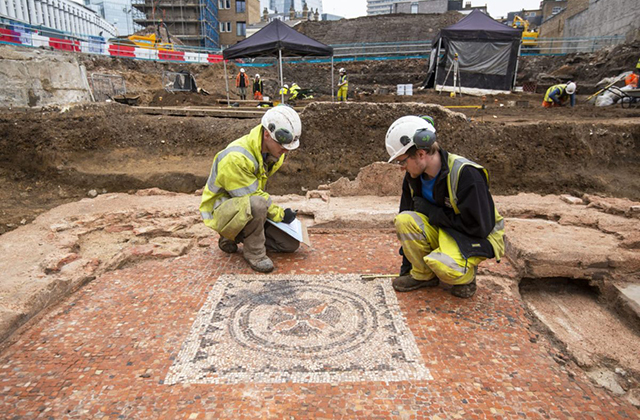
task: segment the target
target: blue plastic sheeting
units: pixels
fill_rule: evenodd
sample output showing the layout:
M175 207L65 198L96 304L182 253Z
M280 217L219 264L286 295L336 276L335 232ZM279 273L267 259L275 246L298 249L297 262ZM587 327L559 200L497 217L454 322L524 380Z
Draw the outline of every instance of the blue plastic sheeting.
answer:
M371 60L372 61L394 60L413 59L429 59L429 54L424 55L389 56L373 57L353 57L334 59L334 63L343 62L354 62ZM323 59L298 60L285 61L289 63L295 64L300 63L330 63L332 59L321 58ZM273 66L276 64L262 63L236 63L244 67L268 67Z

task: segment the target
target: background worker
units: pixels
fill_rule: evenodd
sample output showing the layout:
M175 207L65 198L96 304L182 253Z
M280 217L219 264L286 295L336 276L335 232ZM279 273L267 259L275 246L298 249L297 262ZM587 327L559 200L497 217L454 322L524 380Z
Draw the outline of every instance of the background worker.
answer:
M488 173L482 166L441 149L436 139L436 132L431 117L405 116L395 121L390 127L386 135L386 148L390 157L389 162L394 162L401 166L406 172L403 182L399 214L394 220L396 231L402 245L403 263L399 277L393 280L393 288L401 293L425 287L435 287L442 281L453 286L451 292L455 297L468 298L475 294L477 265L486 258L495 258L499 261L504 253L504 221L495 208L488 184Z
M567 84L560 84L552 86L547 90L544 98L542 104L543 107L548 108L553 107L564 106L569 99L572 108L575 104L575 94L577 86L574 82L570 82Z
M239 72L236 77L236 87L241 100L246 100L247 88L250 82L248 77L245 72L244 68L241 68Z
M254 79L253 86L253 95L255 100L263 101L263 82L259 74L256 74Z
M288 96L289 90L289 86L286 84L284 84L282 88L279 91L279 95L282 97L280 98L285 98Z
M638 87L638 82L640 78L640 59L638 59L634 73L632 73L625 78L625 85L629 86L630 85L633 89L637 89Z
M290 96L289 100L294 100L298 98L298 96L300 88L298 84L294 82L293 82L289 90Z
M296 212L289 208L284 209L272 203L270 196L265 190L268 178L272 176L284 162L286 152L297 149L301 132L301 121L296 111L285 105L280 105L269 110L264 114L260 125L253 128L249 134L234 141L215 156L209 178L203 192L200 207L200 212L205 224L220 234L218 245L224 253L234 253L238 251L238 243L243 243L243 256L253 270L266 273L274 269L273 263L266 253L266 248L278 252L293 252L299 248L299 242L266 221L292 223L296 217Z
M338 90L337 97L338 101L347 101L348 89L348 79L345 68L340 68L339 70L340 78L339 76Z

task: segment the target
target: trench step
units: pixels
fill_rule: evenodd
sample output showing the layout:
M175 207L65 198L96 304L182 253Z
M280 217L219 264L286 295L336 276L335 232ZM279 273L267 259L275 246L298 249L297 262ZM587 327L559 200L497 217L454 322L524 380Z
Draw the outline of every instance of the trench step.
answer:
M176 107L132 107L131 109L143 114L156 115L181 116L185 116L202 117L207 116L212 117L235 118L261 118L268 108L245 109L224 108L206 107L199 108L192 107L188 108Z
M614 285L616 291L623 307L622 309L629 315L634 318L635 323L640 326L640 284L629 284L625 285Z

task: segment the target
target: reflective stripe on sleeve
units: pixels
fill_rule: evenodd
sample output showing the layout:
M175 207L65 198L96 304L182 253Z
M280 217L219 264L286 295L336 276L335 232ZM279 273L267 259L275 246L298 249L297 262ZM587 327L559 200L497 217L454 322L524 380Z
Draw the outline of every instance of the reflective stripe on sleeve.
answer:
M200 212L203 220L212 220L213 218L213 214L210 212Z
M218 166L222 159L232 152L237 152L241 153L249 159L251 160L254 165L254 173L258 174L258 163L254 156L250 152L244 148L240 146L233 146L224 150L218 154L213 163L211 173L209 178L207 182L207 186L210 191L215 194L216 193L223 189L216 186L215 183L217 176Z
M234 190L228 190L227 192L233 197L240 197L256 192L258 189L258 183L257 179L254 183L246 187L239 188Z

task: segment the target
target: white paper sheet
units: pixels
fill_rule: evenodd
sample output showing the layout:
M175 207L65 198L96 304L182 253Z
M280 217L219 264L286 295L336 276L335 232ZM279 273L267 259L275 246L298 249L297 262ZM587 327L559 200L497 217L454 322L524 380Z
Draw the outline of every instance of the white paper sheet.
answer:
M304 243L308 246L311 246L306 228L305 224L302 224L300 220L296 218L294 221L288 224L281 222L275 222L271 220L267 219L267 221L273 225L287 234L300 242Z

